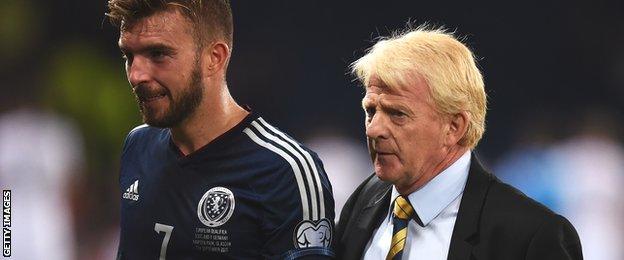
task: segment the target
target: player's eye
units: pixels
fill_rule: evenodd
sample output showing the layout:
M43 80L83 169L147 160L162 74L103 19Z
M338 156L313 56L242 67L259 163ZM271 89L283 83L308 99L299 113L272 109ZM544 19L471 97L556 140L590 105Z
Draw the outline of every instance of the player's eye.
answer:
M151 57L156 58L164 56L164 52L159 50L155 50L157 51L151 51L150 54Z
M160 49L155 49L157 50L152 50L149 52L149 56L152 60L159 61L163 60L169 54L165 51Z

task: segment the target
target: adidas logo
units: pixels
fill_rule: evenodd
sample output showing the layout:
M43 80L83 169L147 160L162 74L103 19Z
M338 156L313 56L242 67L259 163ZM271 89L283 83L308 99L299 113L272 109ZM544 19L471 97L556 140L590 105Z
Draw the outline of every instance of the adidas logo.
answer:
M139 180L137 180L125 191L127 192L124 192L122 197L125 199L129 199L134 201L138 201L139 197L138 190Z

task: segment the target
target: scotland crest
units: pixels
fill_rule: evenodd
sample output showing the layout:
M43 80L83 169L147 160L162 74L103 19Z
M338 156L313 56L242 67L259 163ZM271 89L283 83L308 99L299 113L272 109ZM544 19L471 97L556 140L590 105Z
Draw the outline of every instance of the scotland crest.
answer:
M232 215L235 207L235 202L233 193L229 189L222 187L214 187L207 191L202 197L199 202L197 212L200 221L205 225L211 227L217 227L222 225L228 221Z
M331 242L332 230L330 222L325 218L324 218L315 222L307 220L300 222L295 229L295 244L297 248L320 247L329 247Z

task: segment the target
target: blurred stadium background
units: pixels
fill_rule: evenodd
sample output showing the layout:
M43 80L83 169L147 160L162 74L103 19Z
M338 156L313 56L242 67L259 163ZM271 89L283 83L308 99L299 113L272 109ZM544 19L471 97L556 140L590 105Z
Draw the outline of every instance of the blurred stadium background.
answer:
M239 102L247 105L318 152L332 181L338 211L355 186L372 171L365 145L360 100L364 92L348 73L347 65L362 55L376 37L404 27L406 21L428 22L456 30L477 54L485 79L489 102L486 135L476 150L482 161L500 177L571 220L580 234L586 260L624 259L624 156L622 122L624 106L624 2L613 0L573 1L460 1L233 1L235 24L235 45L228 78L230 89ZM118 234L119 192L116 186L120 148L127 132L140 123L137 108L132 97L116 42L119 33L105 19L105 1L64 0L60 1L5 0L0 7L0 188L13 190L13 259L114 259Z

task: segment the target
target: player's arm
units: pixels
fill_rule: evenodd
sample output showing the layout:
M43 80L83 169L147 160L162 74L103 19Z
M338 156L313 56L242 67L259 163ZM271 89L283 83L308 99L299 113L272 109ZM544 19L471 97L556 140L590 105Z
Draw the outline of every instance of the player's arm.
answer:
M335 255L331 245L334 232L334 201L330 184L321 162L314 153L308 151L309 161L308 156L302 157L306 165L297 164L297 168L287 165L283 167L281 176L290 176L275 182L271 190L271 201L264 219L267 237L264 247L264 257L271 259L333 259ZM304 167L308 167L307 171Z
M123 146L121 153L121 157L120 161L121 163L118 178L120 194L124 192L121 186L121 177L122 179L121 173L123 172L122 168L127 160L127 156L130 150L132 150L133 145L136 141L137 131L146 125L141 125L131 130L126 137L124 141ZM125 259L123 246L124 242L123 229L120 233L120 238L118 246L117 255L116 259L121 260ZM123 211L119 213L123 215Z

